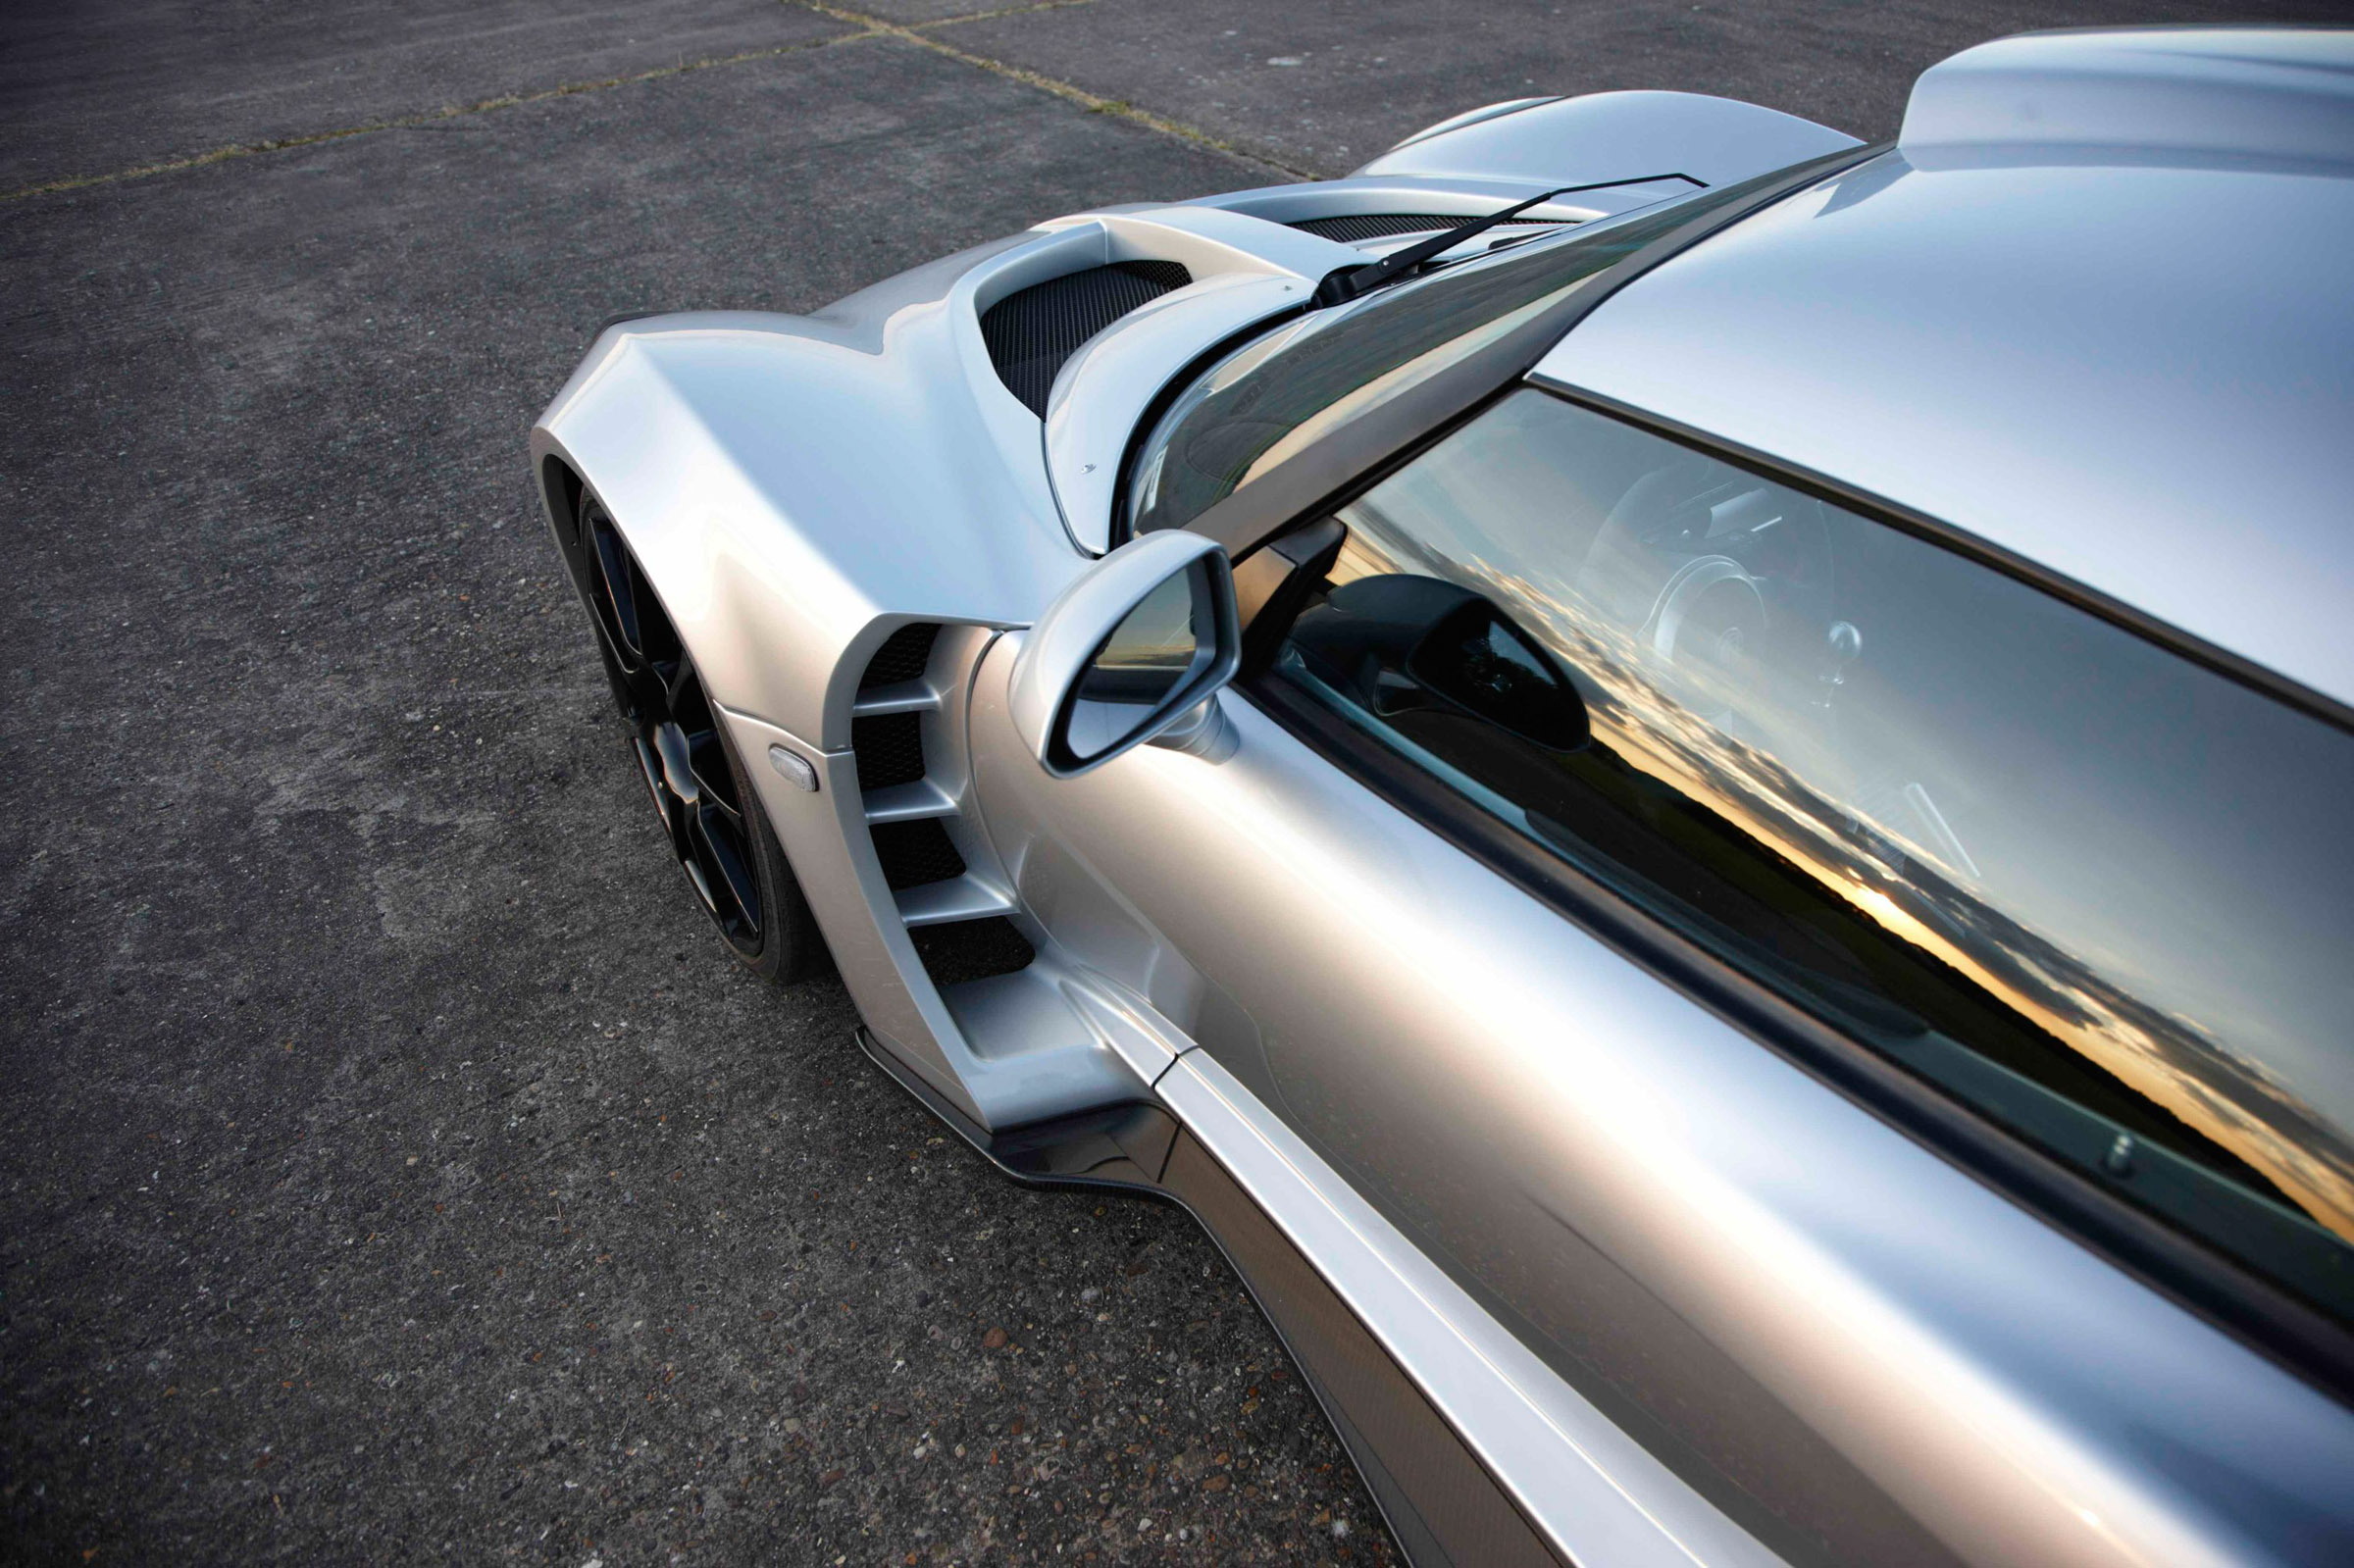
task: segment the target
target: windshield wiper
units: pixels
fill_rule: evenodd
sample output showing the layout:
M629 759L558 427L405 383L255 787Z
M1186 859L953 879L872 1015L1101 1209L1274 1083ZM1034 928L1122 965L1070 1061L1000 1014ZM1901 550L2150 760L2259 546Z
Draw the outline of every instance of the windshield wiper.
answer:
M1542 192L1518 203L1446 230L1371 264L1337 269L1322 279L1310 300L1310 308L1322 308L1346 303L1409 273L1436 256L1554 197L1592 186L1570 186Z

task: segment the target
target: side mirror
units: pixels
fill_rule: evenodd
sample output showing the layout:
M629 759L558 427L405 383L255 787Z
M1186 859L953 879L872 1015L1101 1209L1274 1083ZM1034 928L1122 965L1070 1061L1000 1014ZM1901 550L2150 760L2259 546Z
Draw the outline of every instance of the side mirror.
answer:
M1030 632L1013 667L1008 701L1015 729L1049 774L1062 779L1084 773L1169 730L1234 676L1239 660L1239 629L1232 574L1222 548L1205 536L1174 530L1150 534L1117 548L1091 567L1049 605Z

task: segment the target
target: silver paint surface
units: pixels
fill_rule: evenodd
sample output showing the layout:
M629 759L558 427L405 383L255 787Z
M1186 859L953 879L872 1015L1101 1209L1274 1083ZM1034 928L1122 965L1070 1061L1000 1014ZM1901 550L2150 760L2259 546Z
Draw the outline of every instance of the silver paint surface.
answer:
M1554 100L1411 138L1354 172L1359 176L1408 175L1528 178L1555 185L1680 173L1709 185L1724 184L1855 145L1856 138L1796 117L1734 100L1670 91L1617 91Z
M1314 287L1315 278L1261 275L1233 275L1205 279L1151 302L1098 333L1065 363L1052 387L1045 422L1045 451L1058 504L1075 542L1093 554L1109 547L1114 498L1131 435L1177 367L1187 365L1212 346L1257 323L1301 306Z
M1391 1224L1208 1051L1192 1048L1155 1083L1156 1094L1319 1270L1450 1421L1520 1508L1574 1562L1637 1568L1641 1565L1772 1565L1780 1562L1561 1380Z
M1606 1409L1646 1408L1750 1468L1748 1487L1830 1533L1831 1555L1884 1560L2113 1564L2312 1560L2317 1542L2354 1543L2344 1478L2354 1472L2354 1416L1956 1170L1644 972L1338 773L1241 697L1221 697L1240 743L1222 764L1146 748L1080 780L1046 781L1001 716L1000 671L985 666L974 703L976 779L1000 853L1044 930L1077 960L1141 992L1225 1069L1458 1279L1470 1279L1533 1318L1557 1302L1609 1313L1557 1320L1579 1394ZM1214 993L1228 995L1248 1024L1213 1017ZM1443 1403L1447 1377L1407 1360Z
M1982 160L2121 163L2169 162L2186 158L2266 166L2315 165L2343 171L2354 164L2354 31L2182 26L2121 30L2031 33L1964 50L1922 74L1911 94L1898 146L1917 167L1965 166Z
M912 619L1000 626L1026 623L1078 568L1038 456L1038 422L997 379L978 326L992 288L1009 291L1063 261L1058 250L1097 251L1096 236L1049 234L987 247L870 290L812 318L723 312L645 319L608 329L533 432L534 459L562 455L610 508L720 701L835 750L848 745L849 697L867 658L895 627Z
M2354 177L2302 171L1996 162L1924 172L1898 151L1779 204L1646 276L1601 306L1539 363L1539 379L1597 392L1836 479L1938 519L2338 700L2354 702L2354 641L2344 624L2354 593L2354 531L2345 525L2354 483Z

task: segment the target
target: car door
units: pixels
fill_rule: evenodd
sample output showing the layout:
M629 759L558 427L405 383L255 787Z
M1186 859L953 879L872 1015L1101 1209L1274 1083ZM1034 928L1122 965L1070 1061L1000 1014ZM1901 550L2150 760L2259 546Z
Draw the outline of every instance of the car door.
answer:
M2332 1468L2350 1453L2343 1408L2061 1232L2057 1216L2146 1275L2184 1265L2313 1317L2343 1305L2342 1138L2328 1120L2337 1058L2287 1050L2257 1071L2185 1016L2247 1020L2248 1044L2309 1029L2340 986L2327 955L2345 934L2314 872L2345 847L2327 795L2348 738L2009 577L1743 465L1532 386L1513 391L1337 510L1347 541L1255 673L1223 697L1225 747L1137 750L1083 778L1051 782L975 734L984 806L1026 905L1069 959L1118 983L1207 1054L1569 1386L1768 1548L1793 1561L2120 1561L2198 1550L2295 1559L2349 1534ZM2200 950L2219 924L2266 937L2265 979ZM2279 825L2201 835L2213 819Z

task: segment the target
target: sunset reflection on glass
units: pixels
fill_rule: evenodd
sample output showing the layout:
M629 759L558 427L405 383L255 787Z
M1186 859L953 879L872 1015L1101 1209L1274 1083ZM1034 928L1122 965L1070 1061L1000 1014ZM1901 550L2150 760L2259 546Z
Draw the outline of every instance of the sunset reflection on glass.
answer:
M2354 779L2354 737L1965 557L1556 397L1517 392L1338 514L1351 530L1332 586L1373 577L1434 578L1484 596L1557 659L1585 700L1592 740L1499 767L1434 752L1379 720L1344 671L1317 655L1311 608L1285 663L1290 675L1530 836L1804 1007L2102 1182L2343 1316L2354 1304L2354 1060L2342 1042L2354 927L2343 886L2354 852L2344 805Z

